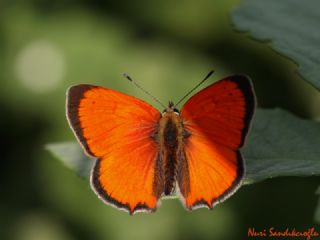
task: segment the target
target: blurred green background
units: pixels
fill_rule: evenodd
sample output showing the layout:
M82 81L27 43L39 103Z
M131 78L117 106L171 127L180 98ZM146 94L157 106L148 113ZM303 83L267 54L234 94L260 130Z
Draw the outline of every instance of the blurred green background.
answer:
M49 142L75 140L65 118L65 92L69 85L82 83L98 84L130 94L145 100L162 110L144 94L121 76L125 71L165 104L169 100L176 101L203 78L212 69L217 71L207 84L232 73L245 73L253 79L260 108L282 107L303 118L317 119L320 115L320 94L296 74L296 66L290 61L272 51L266 43L255 42L246 35L235 31L230 20L230 12L239 5L239 0L186 0L182 1L76 0L69 1L55 0L1 1L0 18L0 94L2 153L2 164L0 178L0 239L26 240L125 239L247 239L248 226L258 229L277 227L281 230L291 226L301 230L314 226L313 217L317 199L314 193L319 182L319 177L301 178L285 177L243 187L232 197L210 211L203 209L192 212L185 211L178 200L165 200L156 213L130 216L126 213L104 205L91 190L87 179L81 179L46 151L43 146Z

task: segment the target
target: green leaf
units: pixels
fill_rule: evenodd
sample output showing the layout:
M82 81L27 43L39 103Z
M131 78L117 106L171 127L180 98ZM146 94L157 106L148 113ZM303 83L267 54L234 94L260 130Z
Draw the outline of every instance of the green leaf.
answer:
M272 110L258 110L254 118L253 126L249 135L248 141L245 147L242 151L246 162L246 175L245 184L249 184L271 178L281 176L301 176L320 175L320 149L319 145L320 139L320 124L313 121L301 119L283 110L277 109ZM88 176L91 168L94 161L85 156L82 149L77 142L66 142L64 143L57 143L49 144L45 147L80 176Z
M247 172L245 183L252 183L270 178L281 176L307 176L320 174L320 150L319 146L320 138L320 124L313 121L301 119L283 110L277 109L272 110L258 110L254 120L252 130L248 140L247 144L243 150L243 154L246 160Z
M248 32L254 38L258 40L271 41L271 46L274 50L291 59L299 65L299 72L304 79L308 81L317 88L320 89L320 50L319 46L320 38L320 16L319 12L320 6L320 0L314 0L304 1L298 0L245 0L240 7L233 12L232 16L232 20L238 30Z
M77 175L85 177L89 177L90 172L94 162L94 160L85 155L83 150L81 147L78 142L74 141L70 142L52 143L46 145L45 148L50 151L53 155L63 162L67 167L75 171Z

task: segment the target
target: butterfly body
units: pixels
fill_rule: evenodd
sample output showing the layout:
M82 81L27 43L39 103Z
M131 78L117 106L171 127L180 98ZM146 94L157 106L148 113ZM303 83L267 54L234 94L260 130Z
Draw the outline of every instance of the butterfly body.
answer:
M91 185L96 194L106 203L127 211L131 214L143 211L147 212L156 210L162 196L167 195L178 194L183 204L187 209L191 210L201 207L211 208L228 197L238 189L245 174L244 161L239 150L242 146L248 131L255 106L255 97L250 79L242 75L233 75L209 86L189 99L179 113L171 101L162 114L153 107L141 100L113 90L97 86L84 84L73 86L68 90L67 101L67 118L72 129L87 154L97 159L91 174Z
M156 139L159 149L158 161L159 171L163 171L163 181L164 183L162 191L165 195L170 195L174 190L176 183L176 177L180 162L180 157L182 153L183 149L183 144L185 137L182 120L179 115L178 111L174 109L172 105L169 104L169 108L165 109L159 122L158 129Z

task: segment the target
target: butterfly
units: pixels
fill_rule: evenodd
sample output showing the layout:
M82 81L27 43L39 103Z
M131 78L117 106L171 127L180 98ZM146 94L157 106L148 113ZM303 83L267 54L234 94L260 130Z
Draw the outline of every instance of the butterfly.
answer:
M180 111L176 107L171 101L161 114L157 109L142 100L114 90L98 86L85 84L76 85L69 88L67 93L66 114L70 126L86 154L97 159L91 173L90 181L92 188L99 198L105 203L133 214L139 212L154 212L157 208L162 197L177 194L186 209L191 210L203 207L211 209L234 193L240 186L245 174L245 164L239 149L243 146L256 105L256 99L251 81L246 75L232 75L210 85L194 95L184 104ZM204 80L208 78L212 71Z

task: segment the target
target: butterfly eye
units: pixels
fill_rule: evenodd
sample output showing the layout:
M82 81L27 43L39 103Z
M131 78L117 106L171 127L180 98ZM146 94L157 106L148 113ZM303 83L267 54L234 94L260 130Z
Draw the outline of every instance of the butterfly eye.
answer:
M174 109L170 109L171 110L164 109L161 114L162 116L169 111L169 112L173 112L171 111L174 110L173 111L176 115L180 115L179 110L175 108Z

